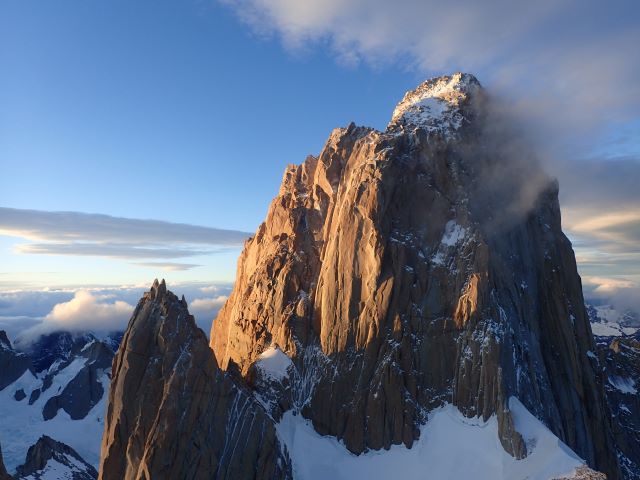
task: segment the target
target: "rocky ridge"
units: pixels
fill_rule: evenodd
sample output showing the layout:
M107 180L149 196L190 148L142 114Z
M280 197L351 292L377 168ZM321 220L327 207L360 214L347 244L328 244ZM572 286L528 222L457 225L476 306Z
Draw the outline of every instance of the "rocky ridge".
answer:
M41 336L31 344L16 343L22 351L11 345L7 338L3 343L5 348L0 354L4 358L21 359L22 367L10 376L14 379L0 390L0 435L3 440L5 465L12 473L25 458L27 451L43 434L71 446L89 463L98 465L106 395L109 383L109 374L114 353L112 349L113 342L100 340L91 334L55 332ZM6 374L9 369L0 372Z
M22 376L27 371L33 369L31 360L29 356L14 349L10 341L7 336L5 331L0 330L0 390L2 390Z
M241 381L235 382L232 373L224 373L219 369L204 333L197 327L184 299L179 299L167 289L164 280L160 284L157 280L138 303L113 363L111 386L103 439L99 478L106 479L206 478L233 479L291 479L291 469L288 457L278 441L273 421Z
M74 480L93 480L97 478L97 472L95 468L86 462L70 447L47 436L43 435L28 451L25 463L17 468L15 478L21 480L43 480L52 478Z
M248 240L239 261L234 290L212 326L211 346L222 370L239 373L263 397L279 391L276 412L292 407L311 420L317 433L338 437L354 454L402 443L411 448L430 410L450 401L468 416L498 417L500 440L505 450L517 458L527 455L527 443L516 430L507 403L514 396L589 464L614 479L621 477L602 374L591 358L595 350L571 244L561 231L557 183L547 178L531 158L500 134L485 108L486 95L475 78L465 73L429 80L403 98L385 132L353 125L333 131L320 155L286 169L279 193L254 237ZM287 354L293 365L275 388L259 380L256 365L264 351L276 348Z

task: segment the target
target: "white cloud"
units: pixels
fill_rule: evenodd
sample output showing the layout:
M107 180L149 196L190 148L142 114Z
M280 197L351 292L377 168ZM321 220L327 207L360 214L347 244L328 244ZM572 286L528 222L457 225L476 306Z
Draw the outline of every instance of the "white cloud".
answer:
M137 303L144 293L150 289L151 281L147 284L114 286L99 285L80 287L73 286L55 289L0 291L0 329L6 330L11 341L21 337L25 341L55 330L105 332L114 329L124 329ZM178 296L184 295L187 300L194 299L190 306L190 310L205 333L209 334L211 322L224 302L232 287L231 283L207 284L200 282L169 283L168 288Z
M619 311L624 312L627 308L640 313L640 283L627 278L617 277L612 278L608 277L590 276L583 276L583 286L585 298L592 301L594 300L611 304Z
M218 295L218 296L207 298L195 298L189 305L190 313L195 317L198 324L205 332L209 336L212 321L216 316L226 301L228 297L227 295Z
M34 338L42 334L61 330L66 331L77 331L110 332L124 329L133 311L134 306L124 301L115 299L110 295L100 295L84 290L78 290L71 300L56 304L47 315L43 317L42 323L28 329L21 336L26 339Z

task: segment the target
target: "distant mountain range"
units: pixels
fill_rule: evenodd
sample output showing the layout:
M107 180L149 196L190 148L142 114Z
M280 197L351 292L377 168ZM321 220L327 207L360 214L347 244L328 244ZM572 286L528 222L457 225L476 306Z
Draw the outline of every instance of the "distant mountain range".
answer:
M0 439L5 466L11 473L18 469L18 478L40 478L35 473L54 468L58 476L65 468L71 471L82 470L84 476L72 478L95 478L99 461L102 432L113 357L123 333L116 333L100 339L89 333L56 332L44 335L20 351L14 348L4 332L0 331ZM65 478L51 475L43 478ZM66 467L60 466L66 462Z

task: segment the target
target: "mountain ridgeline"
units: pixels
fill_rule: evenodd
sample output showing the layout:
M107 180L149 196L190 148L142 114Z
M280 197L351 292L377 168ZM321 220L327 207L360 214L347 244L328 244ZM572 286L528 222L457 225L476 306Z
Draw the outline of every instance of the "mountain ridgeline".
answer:
M597 357L572 246L561 230L557 183L544 174L527 148L515 138L474 76L459 73L427 81L401 99L385 132L353 125L333 131L320 154L286 169L280 190L255 235L246 242L239 260L234 290L212 325L210 345L181 301L157 281L137 306L114 362L100 469L100 478L298 478L295 462L278 432L280 420L288 410L307 419L317 433L337 438L354 455L401 445L411 448L420 438L420 429L434 410L452 403L465 417L497 418L499 442L515 459L525 459L537 446L520 431L510 407L513 396L589 466L613 479L639 477L635 448L617 446L622 435L607 401L604 372Z

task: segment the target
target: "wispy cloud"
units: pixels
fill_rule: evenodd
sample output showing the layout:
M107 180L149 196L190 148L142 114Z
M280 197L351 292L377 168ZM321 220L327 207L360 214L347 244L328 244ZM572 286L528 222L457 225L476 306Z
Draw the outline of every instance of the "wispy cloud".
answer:
M637 178L640 178L640 159L632 158L612 158L575 161L568 160L556 163L556 172L560 179L563 228L572 240L581 272L587 277L618 279L608 284L620 286L621 282L640 281L640 192L636 187Z
M125 218L106 215L75 212L54 212L0 207L0 234L15 236L37 241L64 241L71 242L84 241L141 244L175 243L232 246L239 246L250 235L245 232L154 220Z
M202 266L198 264L193 264L173 262L136 262L135 265L154 269L159 269L165 271L183 271L188 270Z
M98 214L91 214L76 212L54 212L8 208L0 207L0 234L31 240L35 242L16 245L16 253L31 254L94 256L124 259L174 259L214 254L230 248L239 248L250 234L244 232L154 220L124 218ZM162 266L175 270L183 270L196 267L196 264L163 262ZM151 262L143 262L148 266L152 266Z
M148 258L179 258L209 254L214 253L219 250L199 250L180 248L173 248L153 247L149 246L145 247L127 244L101 243L91 243L72 242L68 243L41 243L21 244L16 247L16 253L29 254L65 255L84 256L99 256L125 259Z

